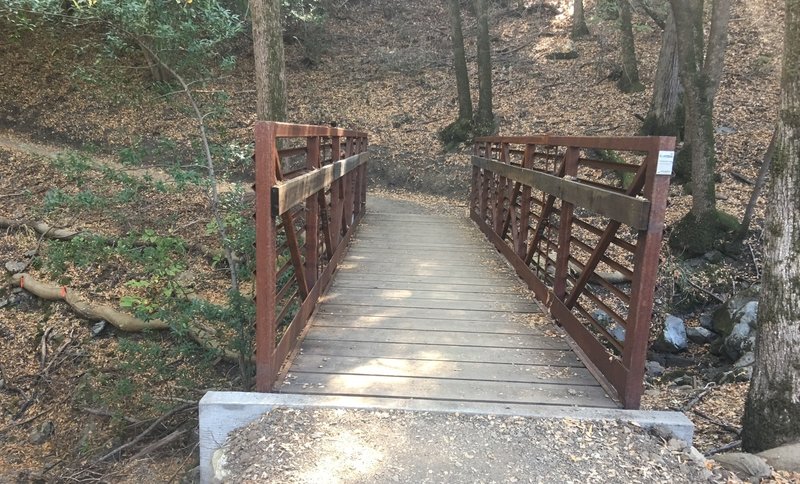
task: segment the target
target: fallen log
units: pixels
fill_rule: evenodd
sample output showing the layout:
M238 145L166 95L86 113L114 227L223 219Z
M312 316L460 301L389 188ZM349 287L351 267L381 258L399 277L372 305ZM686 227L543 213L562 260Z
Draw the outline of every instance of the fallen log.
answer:
M141 332L147 330L160 330L169 329L170 325L165 321L158 319L144 320L106 305L93 303L84 298L80 293L65 286L59 286L43 283L27 273L21 273L12 275L11 280L13 284L44 300L65 302L72 308L75 313L88 320L97 321L103 320L120 330L126 332ZM200 322L195 321L189 324L188 334L196 342L205 348L219 352L225 360L236 363L240 362L240 355L236 352L225 348L223 344L214 337L215 332L213 328Z
M42 221L36 221L22 220L16 221L4 217L0 217L0 229L14 229L26 227L33 230L45 238L60 240L69 240L84 232L54 227Z

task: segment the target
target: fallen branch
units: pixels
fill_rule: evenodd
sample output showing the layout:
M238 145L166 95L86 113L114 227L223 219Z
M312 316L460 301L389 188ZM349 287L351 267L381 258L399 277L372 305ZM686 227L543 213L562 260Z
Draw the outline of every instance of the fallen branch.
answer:
M95 463L100 463L130 447L137 444L165 420L176 414L197 406L196 402L189 404L185 404L174 408L154 421L151 425L132 440L114 449L95 461Z
M705 420L718 426L727 431L740 435L741 433L741 429L713 417L699 410L695 409L692 412Z
M189 429L180 429L180 428L155 442L151 443L131 457L131 461L142 457L171 443L189 432Z
M691 285L695 288L708 295L714 298L721 303L725 303L726 301L722 298L716 294L702 287L701 286L694 282L689 278L686 278L690 285Z
M755 185L755 181L754 181L742 174L737 172L737 171L732 170L728 173L730 173L732 177L748 185Z
M742 441L741 440L737 440L730 443L717 448L712 449L708 451L704 454L705 457L709 457L716 454L735 448L741 445Z
M686 404L685 404L681 410L682 412L686 412L694 406L716 387L716 385L714 382L710 382L706 388Z
M39 281L28 273L14 274L11 278L12 282L39 298L51 301L64 301L79 315L89 320L96 321L103 320L120 330L126 332L141 332L147 330L162 330L171 328L168 323L159 319L154 319L146 321L106 305L92 303L88 301L78 292L63 286L50 285ZM188 334L195 342L208 349L219 352L226 361L238 362L240 358L239 353L224 348L222 344L214 338L215 333L214 329L207 325L199 322L192 322L189 326Z

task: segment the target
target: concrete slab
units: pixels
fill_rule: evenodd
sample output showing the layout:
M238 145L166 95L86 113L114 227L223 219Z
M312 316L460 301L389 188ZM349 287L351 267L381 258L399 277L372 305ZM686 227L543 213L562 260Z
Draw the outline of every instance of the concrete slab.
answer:
M460 402L436 400L314 395L238 392L207 392L199 404L201 483L211 483L214 474L212 459L214 452L223 445L230 432L251 422L274 407L307 408L340 408L374 410L401 410L415 412L442 412L472 414L514 416L549 419L598 420L619 420L632 423L647 429L659 427L661 431L684 441L691 445L694 429L692 422L681 412L631 410L560 406L486 403L480 402Z

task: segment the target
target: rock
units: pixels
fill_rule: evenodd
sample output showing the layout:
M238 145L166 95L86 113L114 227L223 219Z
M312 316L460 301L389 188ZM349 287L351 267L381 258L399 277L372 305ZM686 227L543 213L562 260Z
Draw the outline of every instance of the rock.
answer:
M13 274L19 273L24 271L27 267L27 263L19 261L9 261L5 263L5 269L9 272Z
M702 345L710 342L714 339L716 339L716 335L711 331L703 327L690 327L686 329L686 333L689 340L696 344Z
M711 330L713 329L713 321L712 314L710 313L705 313L701 315L700 314L699 320L700 326L706 329Z
M756 455L765 459L768 464L777 470L791 472L800 473L800 442L771 449L761 452Z
M722 336L727 337L731 332L736 324L741 320L744 315L742 311L749 303L758 301L760 288L756 285L751 287L738 293L733 296L723 305L718 308L714 313L712 317L712 326L713 330ZM750 306L749 310L757 310L757 306Z
M749 351L743 355L732 365L736 368L742 368L750 366L754 364L755 358L753 351Z
M665 355L665 363L666 367L673 368L687 368L696 365L697 361L695 359L677 355L667 354L669 355Z
M732 360L737 360L746 352L754 350L755 340L755 333L748 323L743 321L736 325L729 336L724 341L723 349L726 356Z
M724 468L735 473L740 477L744 479L761 479L772 475L772 470L766 460L762 457L747 453L738 452L730 453L716 455L712 458Z
M655 377L663 375L665 368L659 363L655 361L651 361L647 360L645 364L646 373L648 376Z
M31 433L28 439L30 443L36 445L40 445L47 441L50 438L54 431L54 425L52 421L47 421L41 425L38 429Z
M667 441L667 446L670 450L675 451L682 451L688 447L688 445L685 441L675 438L670 438L668 442Z
M663 329L654 345L655 350L671 353L676 353L688 349L688 343L685 325L683 320L672 315L667 315Z
M107 322L103 320L101 320L94 324L93 323L91 330L92 336L97 337L103 330L106 326Z
M724 257L722 253L717 250L713 250L703 255L703 258L707 261L712 264L717 264L723 261Z
M608 314L601 310L594 310L591 314L594 319L602 326L606 328L612 324L613 322L612 318Z
M607 328L610 333L617 341L621 342L625 342L625 329L617 324L616 323L611 326Z
M686 452L689 457L698 464L705 467L706 463L706 458L698 449L693 446L691 446Z

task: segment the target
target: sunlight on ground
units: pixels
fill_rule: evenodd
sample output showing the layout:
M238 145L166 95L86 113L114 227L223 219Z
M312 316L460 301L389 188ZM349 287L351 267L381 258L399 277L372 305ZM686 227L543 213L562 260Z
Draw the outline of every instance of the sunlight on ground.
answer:
M345 430L340 433L326 438L317 454L325 456L318 460L306 471L302 471L300 476L303 482L343 483L357 481L362 483L367 476L375 471L383 458L383 453L365 444L364 439L353 431Z

